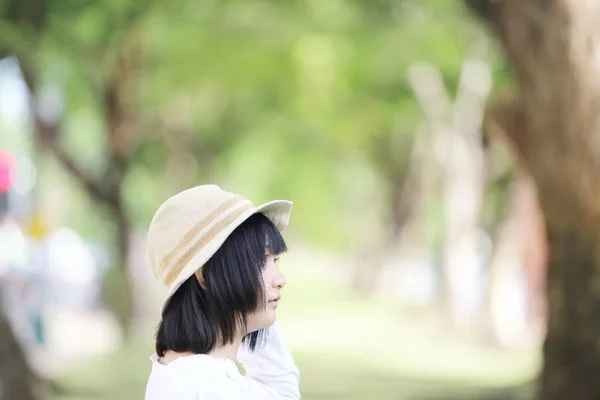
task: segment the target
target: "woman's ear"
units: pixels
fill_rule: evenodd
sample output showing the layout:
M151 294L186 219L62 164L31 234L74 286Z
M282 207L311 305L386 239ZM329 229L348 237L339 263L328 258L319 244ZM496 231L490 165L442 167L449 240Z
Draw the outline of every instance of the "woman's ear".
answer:
M203 274L203 269L199 269L201 270L196 271L195 275L200 285L203 289L206 289L206 283Z

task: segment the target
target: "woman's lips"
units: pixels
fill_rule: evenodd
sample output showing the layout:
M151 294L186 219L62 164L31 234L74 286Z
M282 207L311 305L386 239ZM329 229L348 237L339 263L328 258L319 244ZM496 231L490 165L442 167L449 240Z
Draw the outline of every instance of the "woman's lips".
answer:
M279 302L281 298L280 296L278 297L273 299L268 302L271 306L276 307L277 307Z

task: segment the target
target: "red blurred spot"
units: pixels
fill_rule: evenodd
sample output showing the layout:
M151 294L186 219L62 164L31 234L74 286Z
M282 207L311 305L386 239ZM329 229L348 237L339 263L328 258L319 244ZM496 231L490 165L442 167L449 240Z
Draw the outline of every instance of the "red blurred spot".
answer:
M0 150L0 193L6 192L10 190L17 176L17 163L15 157L9 152L4 150Z

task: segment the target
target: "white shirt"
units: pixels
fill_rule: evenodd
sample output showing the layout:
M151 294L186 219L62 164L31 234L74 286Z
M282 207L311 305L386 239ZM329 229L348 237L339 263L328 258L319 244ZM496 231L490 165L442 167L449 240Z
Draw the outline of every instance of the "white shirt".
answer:
M152 369L146 388L145 400L293 400L300 400L299 382L300 374L289 351L279 335L274 325L269 331L265 345L257 347L253 353L243 344L238 352L238 360L244 368L246 375L241 375L234 361L201 354L181 357L165 365L158 362L158 355L151 355Z

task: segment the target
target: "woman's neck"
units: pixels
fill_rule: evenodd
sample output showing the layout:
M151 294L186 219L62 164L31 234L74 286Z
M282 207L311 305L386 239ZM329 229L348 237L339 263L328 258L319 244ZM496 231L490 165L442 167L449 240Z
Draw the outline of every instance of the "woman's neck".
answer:
M241 338L237 338L231 343L230 343L217 347L207 354L216 358L228 359L235 362L237 359L237 353L243 339L243 337L239 337Z
M234 339L234 341L225 345L218 346L208 353L207 355L211 356L215 358L223 359L227 359L235 362L237 359L237 353L243 339L243 336L238 338ZM175 360L179 358L194 355L194 353L190 352L175 352L171 350L167 350L162 358L160 356L159 362L166 365Z

